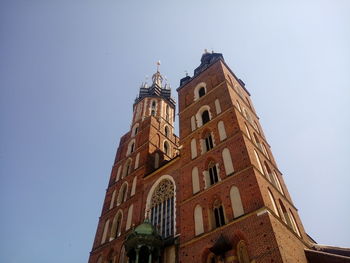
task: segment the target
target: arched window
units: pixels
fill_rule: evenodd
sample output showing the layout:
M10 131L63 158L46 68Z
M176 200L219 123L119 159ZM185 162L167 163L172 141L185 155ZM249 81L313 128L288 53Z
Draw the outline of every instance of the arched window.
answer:
M132 137L134 137L138 132L139 124L137 123L133 126L132 131Z
M208 167L209 179L210 185L212 185L218 182L219 181L218 176L217 168L215 164L212 162L211 162Z
M197 149L196 140L194 137L191 141L191 158L193 159L197 157Z
M300 233L298 226L297 226L295 218L291 210L289 209L290 216L293 227L293 229L297 234L299 237L301 236Z
M107 236L109 225L109 218L105 223L103 232L101 242L101 244L104 244L106 242Z
M215 106L217 115L221 113L221 108L219 99L216 99L215 102Z
M268 165L266 161L264 161L264 165L268 180L277 187L276 185L276 181L275 183L271 170Z
M244 123L247 135L250 140L251 138L250 133L248 127L246 123Z
M206 83L202 82L198 84L194 89L194 99L195 101L198 100L198 99L206 94Z
M151 106L151 115L154 116L156 115L156 108L157 104L156 106L156 101L152 101Z
M128 185L126 181L121 187L119 191L117 201L117 205L119 205L125 201L126 200Z
M218 128L220 140L221 141L225 140L227 137L225 128L224 123L223 121L219 121L218 124Z
M211 120L212 119L211 110L210 112L210 107L207 105L202 105L198 111L197 110L196 117L197 123L197 127L200 127Z
M218 201L215 201L213 210L214 216L214 228L216 228L225 225L225 222L224 209L221 203L217 200Z
M137 177L136 175L133 179L131 190L131 192L130 196L133 196L135 194L136 190Z
M168 126L165 126L164 131L166 137L169 137L169 130Z
M283 215L283 220L284 218L285 223L287 223L287 225L293 229L293 225L292 224L291 219L284 205L280 199L279 198L279 202L281 210Z
M275 200L270 190L271 189L268 189L268 193L273 209L274 212L278 217L279 215L275 201Z
M222 152L222 156L224 164L226 175L230 175L234 172L233 163L232 165L232 160L230 152L228 148L225 148Z
M110 240L112 240L120 236L121 232L121 226L123 215L122 211L120 209L116 214L113 220L110 236Z
M260 133L259 127L256 121L253 122L254 128L258 131L259 135Z
M194 194L200 191L199 179L199 175L197 174L199 174L197 166L196 168L195 166L192 170L192 180L193 194Z
M128 210L127 219L126 226L126 230L130 229L132 222L133 207L133 203L132 206L131 204Z
M194 131L196 129L196 125L195 118L193 115L191 118L191 131Z
M284 194L283 189L281 186L280 182L277 175L276 171L274 170L272 174L274 179L275 180L277 189L283 194Z
M260 141L255 133L253 131L253 134L254 140L259 149L262 150L262 148L260 142Z
M244 107L243 110L243 114L247 120L251 123L252 123L252 120L250 115L246 109Z
M234 218L236 218L244 214L243 206L242 203L240 195L239 190L236 186L232 186L230 190L230 194L231 204L233 212Z
M137 153L135 160L135 164L134 169L137 169L139 167L139 163L140 153Z
M264 143L261 144L262 148L262 149L267 158L270 159L270 158L265 145Z
M208 110L207 110L203 111L203 112L201 116L202 120L202 124L204 125L206 123L210 121L210 118Z
M169 156L170 156L170 147L168 142L166 141L164 141L164 146L163 144L164 152L165 154Z
M199 204L195 206L194 212L194 216L195 230L195 234L196 236L202 234L204 232L203 219L202 211L202 207Z
M169 121L170 119L170 109L169 105L166 105L166 121Z
M130 157L126 162L124 166L123 171L122 178L123 178L130 174L132 169L132 160Z
M127 151L126 157L127 156L134 152L135 148L135 139L133 139L129 142L128 146Z
M205 143L205 152L206 152L210 150L214 147L213 142L213 140L210 132L209 132L205 135L204 139Z
M237 107L240 113L241 112L242 112L241 106L238 100L236 101L237 103Z
M254 152L256 159L256 160L258 164L258 168L261 173L264 174L264 173L261 163L259 156L255 149L254 148Z
M205 93L205 88L203 87L201 87L198 92L199 97L200 97L204 96L206 92Z
M150 209L151 213L150 215L151 219L151 223L158 228L159 233L161 234L164 239L174 234L174 186L172 182L168 179L162 179L155 189L152 195L150 202Z
M120 175L122 170L122 166L121 164L118 168L117 172L116 181L116 182L120 179Z
M114 190L112 194L112 196L110 204L109 209L112 209L113 208L115 199L116 191Z

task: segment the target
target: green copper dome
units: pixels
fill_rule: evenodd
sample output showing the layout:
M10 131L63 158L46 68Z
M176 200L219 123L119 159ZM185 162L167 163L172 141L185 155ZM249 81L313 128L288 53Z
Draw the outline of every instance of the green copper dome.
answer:
M145 220L145 221L134 229L134 231L136 234L145 235L154 235L152 234L156 233L155 228L148 220Z
M162 238L158 233L156 229L157 228L153 226L148 219L145 219L143 223L139 225L129 233L129 234L126 238L125 243L125 247L127 251L129 251L137 247L146 246L155 248L159 248L162 246L163 242L162 243Z

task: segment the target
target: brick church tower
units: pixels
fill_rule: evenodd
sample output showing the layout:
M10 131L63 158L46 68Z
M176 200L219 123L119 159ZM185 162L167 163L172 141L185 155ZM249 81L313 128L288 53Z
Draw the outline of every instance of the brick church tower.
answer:
M152 79L152 85L143 84L133 106L132 124L129 130L121 139L112 170L92 250L90 254L89 263L207 263L224 262L228 263L275 262L346 262L342 261L316 261L320 251L328 248L315 247L315 243L306 233L275 161L245 85L230 69L225 62L222 54L205 52L202 56L200 65L194 70L194 75L182 78L178 89L179 113L179 138L174 133L175 102L172 98L170 88L165 84L158 68Z

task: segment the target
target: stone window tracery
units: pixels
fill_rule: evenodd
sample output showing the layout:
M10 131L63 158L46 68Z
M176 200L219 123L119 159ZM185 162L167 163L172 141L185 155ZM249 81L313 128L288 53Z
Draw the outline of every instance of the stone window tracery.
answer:
M150 207L151 213L150 218L151 216L151 223L157 227L160 234L165 238L173 235L174 223L174 186L172 182L167 179L163 179L155 189L152 196L151 201Z

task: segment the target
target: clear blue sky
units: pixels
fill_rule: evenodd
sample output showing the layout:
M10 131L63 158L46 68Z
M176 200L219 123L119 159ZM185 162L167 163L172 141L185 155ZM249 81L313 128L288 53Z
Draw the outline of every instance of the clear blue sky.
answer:
M192 74L205 48L223 53L226 61L232 69L247 85L278 164L307 231L319 243L350 247L350 202L349 185L350 139L350 1L289 1L97 1L1 0L0 8L0 262L71 263L87 262L119 138L129 129L133 101L145 76L154 74L156 60L162 60L161 70L167 77L173 88L173 96L178 97L175 90L186 69Z

